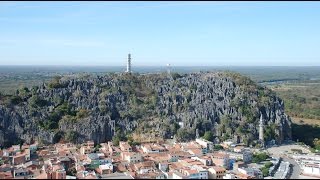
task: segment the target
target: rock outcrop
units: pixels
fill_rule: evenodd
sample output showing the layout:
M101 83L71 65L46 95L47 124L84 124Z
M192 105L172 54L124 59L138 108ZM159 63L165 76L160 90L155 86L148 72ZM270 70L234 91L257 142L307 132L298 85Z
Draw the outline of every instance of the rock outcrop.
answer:
M201 136L206 131L212 131L216 138L220 140L234 138L241 142L249 143L258 139L258 127L259 119L261 112L265 120L266 139L276 139L278 143L291 138L291 120L284 112L284 102L270 90L257 85L249 79L236 73L226 72L204 72L180 75L175 73L170 76L166 74L108 74L104 76L63 77L54 80L50 83L40 85L31 89L20 89L15 96L2 96L0 102L0 145L4 145L22 140L28 142L41 139L42 142L53 143L60 139L69 137L72 131L77 134L72 139L76 142L82 142L86 140L93 140L97 143L111 140L116 131L126 134L134 131L145 132L153 128L161 137L167 138L177 134L177 130L182 127L172 127L177 123L183 124L184 129L189 129L193 138L195 137L195 129L198 129ZM112 120L114 120L116 128L112 128Z

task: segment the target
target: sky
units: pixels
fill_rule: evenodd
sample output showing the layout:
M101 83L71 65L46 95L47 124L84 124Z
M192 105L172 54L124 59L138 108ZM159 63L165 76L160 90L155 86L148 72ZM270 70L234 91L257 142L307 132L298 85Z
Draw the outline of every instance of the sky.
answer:
M78 1L62 2L7 2L1 1L0 6L0 65L68 65L91 66L121 66L126 64L127 53L132 53L132 66L164 66L168 63L174 66L320 66L320 2L225 2L211 2L207 1L199 2L188 1L184 2L148 2L144 1L130 2L104 2L100 1L92 2L84 2Z

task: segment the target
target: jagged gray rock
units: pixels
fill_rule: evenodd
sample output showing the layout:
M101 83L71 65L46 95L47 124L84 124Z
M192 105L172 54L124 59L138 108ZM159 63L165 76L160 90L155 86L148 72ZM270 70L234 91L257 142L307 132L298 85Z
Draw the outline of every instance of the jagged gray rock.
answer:
M239 135L240 141L248 141L258 139L258 120L260 111L266 120L266 125L275 125L274 132L279 143L286 139L291 139L291 120L284 112L284 102L267 89L258 86L243 76L223 72L187 73L181 77L172 79L163 74L134 75L122 74L108 74L104 76L70 77L64 77L59 80L60 85L64 83L66 87L50 88L48 84L43 84L31 91L32 95L48 102L44 107L31 107L30 97L17 105L9 105L2 102L0 106L0 144L3 145L7 142L15 142L18 138L29 142L40 137L44 142L53 143L58 136L68 131L76 131L79 135L76 142L82 142L86 140L93 140L97 143L112 139L113 131L110 127L110 120L115 120L117 125L124 133L134 131L143 121L156 122L155 130L165 137L169 137L174 134L162 124L172 124L176 122L183 122L185 126L194 129L199 127L205 120L212 124L204 129L213 131L216 138L228 134L232 137ZM70 111L88 110L86 116L70 120L69 116L60 117L58 129L52 130L46 130L38 126L40 122L47 122L49 118L63 102L67 102L70 106ZM144 98L150 96L149 91L154 93L157 99L153 108L146 113L136 118L134 114L122 115L139 106L132 106L132 97L130 88L136 88L133 95L143 100L142 106L148 102ZM227 116L230 122L224 130L221 125L222 117ZM242 133L235 131L240 125L251 133ZM159 118L163 120L159 124Z

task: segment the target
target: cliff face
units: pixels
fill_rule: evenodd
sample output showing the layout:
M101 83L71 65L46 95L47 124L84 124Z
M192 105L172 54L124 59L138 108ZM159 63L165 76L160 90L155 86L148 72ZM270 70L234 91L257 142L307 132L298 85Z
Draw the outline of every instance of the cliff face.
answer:
M98 143L111 140L114 133L128 133L133 132L144 133L152 131L162 137L168 138L175 135L182 140L195 137L195 130L198 129L199 134L203 135L205 131L212 131L217 141L229 138L248 143L258 138L258 126L261 112L265 120L265 134L266 140L275 139L280 143L286 139L291 139L291 120L284 112L284 103L269 90L258 86L249 79L237 74L225 72L216 73L197 73L181 75L175 74L169 77L165 74L132 75L128 74L111 74L101 77L64 77L31 89L20 89L14 97L2 96L0 108L0 144L3 145L21 139L28 142L39 139L44 142L52 143L57 141L61 138L69 139L79 143L90 139ZM190 136L181 136L182 129L188 132ZM116 128L111 128L114 121ZM184 127L177 126L178 122Z

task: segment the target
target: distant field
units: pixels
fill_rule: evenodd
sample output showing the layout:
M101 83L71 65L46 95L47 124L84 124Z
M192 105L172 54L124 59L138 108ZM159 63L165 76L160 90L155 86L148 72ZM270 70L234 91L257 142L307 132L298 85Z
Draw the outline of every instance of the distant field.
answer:
M313 123L309 119L320 119L320 85L319 80L308 80L310 81L301 80L296 82L276 84L268 85L269 88L276 92L278 96L284 100L285 104L285 109L286 113L292 117L301 118L306 119L306 123L307 122Z
M320 126L320 119L309 119L303 118L291 117L291 118L293 122L293 123L301 125L300 124L318 125ZM301 119L302 121L302 122L300 121Z
M36 85L45 81L49 81L53 76L67 74L81 73L102 74L110 72L124 72L126 66L87 66L89 67L81 66L0 66L0 92L5 93L11 93L16 89L22 86L30 87ZM291 82L305 80L320 80L320 67L306 67L264 66L191 66L171 66L171 72L185 73L205 71L234 71L248 76L253 80L260 83L273 84L282 84L287 82ZM133 66L132 68L133 72L148 73L167 72L167 67L165 66Z

